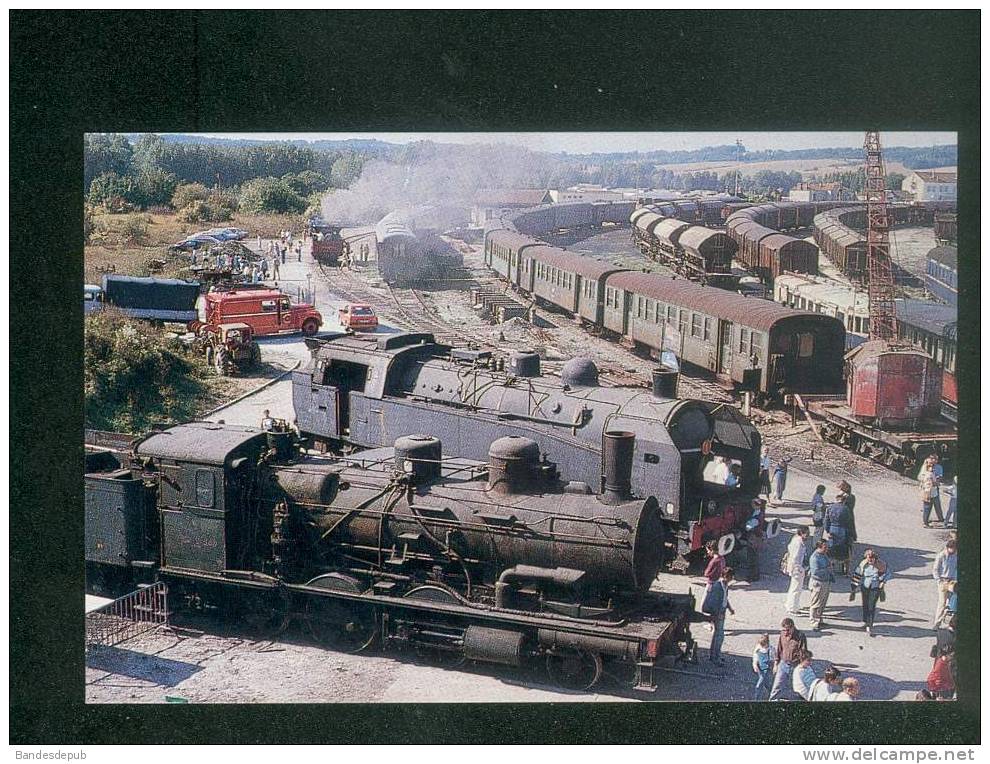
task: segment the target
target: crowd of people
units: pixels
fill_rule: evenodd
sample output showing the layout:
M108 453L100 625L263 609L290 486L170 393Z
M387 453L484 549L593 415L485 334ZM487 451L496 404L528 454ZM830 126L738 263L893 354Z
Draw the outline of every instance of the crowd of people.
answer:
M838 575L849 577L849 602L860 599L861 627L871 638L876 636L875 627L878 607L886 600L886 588L893 571L875 548L866 548L857 563L853 564L853 549L858 539L855 514L856 498L850 483L841 480L835 487L834 499L828 502L826 485L818 485L810 501L811 525L799 524L781 561L781 570L790 580L784 600L785 617L775 646L767 633L760 636L752 653L752 669L756 678L753 693L754 700L852 701L860 696L859 679L842 675L841 669L828 664L820 677L815 671L806 635L796 627L794 617L802 616L801 597L806 590L810 596L807 612L808 628L817 633L828 627L823 618ZM942 700L955 698L955 639L957 583L957 540L953 529L943 549L936 557L932 570L937 596L932 624L937 640L930 653L935 662L917 699ZM705 595L701 610L710 619L712 634L709 658L715 665L724 665L722 654L726 613L734 613L729 601L733 572L713 541L706 544ZM944 473L936 455L926 459L918 478L923 500L923 524L928 528L931 511L945 527L954 529L956 514L956 482L947 489L942 486ZM772 462L767 448L762 449L760 467L760 490L771 504L782 502L786 488L789 457ZM949 493L950 503L943 521L941 492Z

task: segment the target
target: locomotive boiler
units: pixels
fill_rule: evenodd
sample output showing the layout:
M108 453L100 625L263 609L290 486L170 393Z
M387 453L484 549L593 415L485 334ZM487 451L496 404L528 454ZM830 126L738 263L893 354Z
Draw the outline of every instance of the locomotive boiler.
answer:
M173 602L182 596L276 633L296 618L303 620L314 638L336 649L355 651L370 648L414 652L422 658L452 665L468 660L522 667L542 660L551 678L570 688L594 686L607 671L640 689L655 689L655 671L664 657L686 658L694 649L689 627L695 598L650 590L661 564L665 528L656 498L635 496L631 479L635 434L624 431L605 432L607 471L601 493L581 481L565 481L535 441L516 435L491 442L485 462L445 456L442 441L430 435L403 436L392 446L334 460L302 455L292 435L239 426L194 422L151 434L135 443L130 454L88 456L86 483L87 576L92 589L111 581L123 588L138 580L165 581Z
M329 451L387 446L400 437L422 432L437 434L456 453L470 459L486 460L490 443L503 435L526 436L538 441L566 479L580 481L601 492L606 471L606 432L617 429L635 434L631 490L657 501L666 531L667 561L683 570L699 556L706 542L715 540L726 555L738 548L751 566L758 538L777 533L776 523L766 523L758 483L760 437L754 426L733 408L705 401L673 398L661 372L653 389L600 386L596 367L589 359L575 358L563 366L559 377L542 374L538 355L519 351L505 360L485 351L458 349L436 343L431 335L411 333L385 336L349 335L309 342L314 354L310 363L293 374L293 400L298 430L314 447ZM730 489L719 475L719 468L738 472L738 484Z

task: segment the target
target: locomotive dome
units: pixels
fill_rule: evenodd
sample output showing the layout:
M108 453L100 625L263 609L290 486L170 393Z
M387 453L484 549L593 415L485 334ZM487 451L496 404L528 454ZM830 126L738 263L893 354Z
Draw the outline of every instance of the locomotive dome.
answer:
M599 383L598 368L591 359L583 357L577 357L566 362L561 369L561 381L566 385L573 387L597 387Z

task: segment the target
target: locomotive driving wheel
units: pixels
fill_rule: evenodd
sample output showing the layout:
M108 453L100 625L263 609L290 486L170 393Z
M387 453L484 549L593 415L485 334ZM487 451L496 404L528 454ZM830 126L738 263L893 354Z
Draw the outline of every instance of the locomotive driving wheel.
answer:
M238 589L235 596L235 606L238 615L246 625L263 639L273 639L286 629L291 619L290 600L288 593L280 588L260 592L247 589Z
M314 595L309 598L306 607L305 618L308 631L317 642L342 652L356 653L371 647L378 635L378 614L374 607L362 602L353 602ZM358 579L339 573L329 573L310 580L307 586L334 591L361 593L365 588Z
M602 677L603 671L603 661L601 655L578 648L562 647L555 647L547 656L547 673L552 682L563 689L585 691L596 685Z
M422 631L419 635L420 639L414 639L414 652L419 659L426 663L445 668L456 668L462 665L466 659L458 645L457 649L448 649L449 643L442 638L446 635L453 641L456 637L450 630L439 626L435 629L431 629L432 635L436 641L432 639L427 643L421 640ZM452 591L441 585L435 584L425 584L416 587L405 593L403 598L421 600L443 604L458 605L458 599Z

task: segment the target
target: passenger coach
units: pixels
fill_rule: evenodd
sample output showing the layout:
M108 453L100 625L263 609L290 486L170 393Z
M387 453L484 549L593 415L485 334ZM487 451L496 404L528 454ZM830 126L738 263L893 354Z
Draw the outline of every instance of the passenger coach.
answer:
M845 330L841 322L831 317L800 312L767 301L751 299L713 287L701 286L686 280L634 272L622 272L607 277L605 288L604 328L624 336L642 348L673 350L684 361L708 370L739 385L758 392L769 399L788 392L826 393L842 391Z

